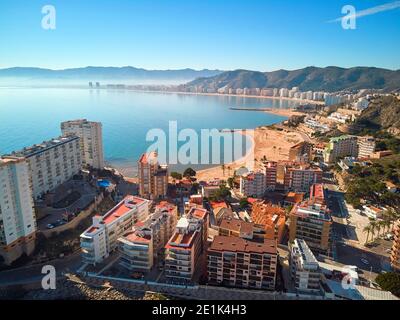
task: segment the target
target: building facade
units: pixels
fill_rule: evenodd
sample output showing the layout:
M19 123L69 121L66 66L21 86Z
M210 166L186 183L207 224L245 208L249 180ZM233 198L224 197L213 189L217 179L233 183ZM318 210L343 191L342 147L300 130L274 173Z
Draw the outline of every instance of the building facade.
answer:
M0 158L0 255L4 260L5 264L9 265L24 253L30 255L33 251L35 247L36 220L34 211L29 169L27 161L23 158L10 158L4 159Z
M376 144L375 140L373 137L369 136L365 136L363 137L358 137L358 158L368 158L375 152Z
M332 218L326 206L316 202L310 201L306 201L294 206L290 214L289 235L289 241L293 243L295 239L303 239L311 249L317 253L329 254L330 248Z
M82 258L85 263L94 264L101 262L108 257L110 253L116 249L118 245L118 239L128 232L132 230L133 225L139 221L145 221L149 214L149 201L145 199L133 196L126 196L125 198L103 216L97 214L93 219L93 223L80 237L80 243L82 251Z
M118 239L120 245L119 249L121 254L121 265L131 271L141 271L146 272L150 271L158 259L158 255L163 252L164 247L173 234L175 230L178 215L176 206L167 202L162 202L155 207L155 211L151 214L148 217L144 222L140 221L136 223L130 231L122 237Z
M358 138L355 136L345 135L343 136L331 138L329 143L324 151L324 162L328 163L332 163L336 162L339 158L350 157L358 157Z
M290 270L291 278L295 285L296 291L304 293L315 293L320 292L321 284L321 280L322 274L317 260L305 241L300 239L295 239L293 243L290 246Z
M394 231L394 237L393 244L391 252L391 265L394 270L398 272L400 272L400 220L396 222L396 223Z
M268 162L264 164L265 172L265 183L266 191L274 191L276 188L277 181L277 177L278 163L276 162Z
M67 121L61 123L61 127L62 135L65 136L72 135L80 137L80 148L81 152L82 164L98 169L102 169L104 166L103 141L102 140L102 124L98 122L87 121L86 119L81 119L77 120Z
M308 191L313 184L322 183L322 170L318 167L314 167L309 165L301 164L293 164L291 165L286 165L284 169L284 187L286 191L290 190L296 192L304 192Z
M295 145L289 149L289 161L293 161L301 163L307 163L311 161L312 153L313 149L313 145L310 143L304 141Z
M76 136L69 136L67 137L61 137L54 139L14 152L10 155L4 156L4 158L15 157L25 158L28 164L32 186L33 199L37 199L73 177L74 175L79 173L82 167L80 147L80 138Z
M208 263L207 267L208 279L208 284L236 287L257 289L274 290L276 281L276 271L278 258L276 242L271 240L266 240L263 242L258 242L237 237L221 236L216 236L207 252L207 257Z
M240 177L240 194L245 197L254 197L258 198L263 196L266 190L266 185L265 174L262 172L251 172L247 174Z
M176 226L175 232L165 247L166 251L165 266L165 277L172 281L182 283L190 283L192 280L196 270L199 266L198 264L200 257L204 250L208 235L208 213L206 209L192 208L188 214L180 218Z
M140 196L150 199L154 199L163 198L167 195L168 187L168 169L167 165L160 165L157 158L158 157L156 152L149 152L151 153L146 153L141 156L138 162L139 191Z

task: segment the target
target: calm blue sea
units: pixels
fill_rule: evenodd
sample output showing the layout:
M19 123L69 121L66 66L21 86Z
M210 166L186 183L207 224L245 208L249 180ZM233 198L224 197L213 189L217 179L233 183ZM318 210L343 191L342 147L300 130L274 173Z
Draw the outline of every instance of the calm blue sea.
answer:
M296 102L264 99L218 96L208 96L109 90L103 89L98 90L93 89L0 88L0 154L7 153L60 135L60 122L80 118L103 122L103 136L105 156L108 163L121 169L133 168L140 154L146 150L151 143L145 141L146 133L153 128L160 128L168 132L168 124L170 120L177 121L178 129L193 128L197 133L202 129L248 129L263 125L268 125L282 121L285 117L258 112L234 111L228 108L233 107L291 108L296 106Z

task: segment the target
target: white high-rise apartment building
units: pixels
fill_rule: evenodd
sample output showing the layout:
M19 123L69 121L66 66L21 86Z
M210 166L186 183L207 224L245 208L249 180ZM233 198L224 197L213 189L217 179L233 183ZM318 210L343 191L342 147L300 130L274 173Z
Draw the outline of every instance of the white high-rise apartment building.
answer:
M262 172L251 172L247 174L240 177L240 194L246 197L262 197L264 194L266 190L266 178L264 173Z
M85 165L87 165L97 169L102 169L104 166L103 143L102 140L102 124L98 122L87 121L86 119L81 119L77 120L67 121L61 123L61 128L63 136L72 135L80 137L80 143L82 162Z
M23 158L0 158L0 256L2 256L6 264L10 264L24 253L31 254L35 246L36 221L33 206L32 193L30 181L30 175L27 161Z
M34 199L36 199L70 179L81 170L81 156L79 143L80 138L76 136L70 136L66 137L61 137L47 141L32 146L12 153L2 158L11 158L16 157L25 158L28 162L32 186L32 191Z

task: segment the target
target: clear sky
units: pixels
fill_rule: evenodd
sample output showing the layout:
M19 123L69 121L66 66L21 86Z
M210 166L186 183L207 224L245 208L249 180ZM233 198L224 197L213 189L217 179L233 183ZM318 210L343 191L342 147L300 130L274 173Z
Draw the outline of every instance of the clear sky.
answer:
M365 15L357 19L357 29L344 31L340 22L328 22L342 16L341 10L344 5L351 4L359 11L393 2L393 0L232 0L101 0L0 0L0 68L19 66L43 67L57 69L88 66L124 66L128 65L150 69L204 68L229 70L239 68L264 71L280 69L295 69L307 66L322 66L335 65L344 67L359 66L374 66L400 70L400 4L393 9ZM42 7L48 3L56 7L56 30L45 30L41 27Z

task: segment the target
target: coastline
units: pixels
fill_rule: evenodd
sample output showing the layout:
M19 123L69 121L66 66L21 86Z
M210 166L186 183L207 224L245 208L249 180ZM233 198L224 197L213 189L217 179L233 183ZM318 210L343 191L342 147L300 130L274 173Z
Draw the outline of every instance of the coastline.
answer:
M171 94L188 95L212 96L231 97L251 98L273 100L283 100L301 103L312 104L323 105L325 102L303 99L292 98L286 97L263 96L255 95L240 95L236 94L204 93L188 92L174 91L152 90L128 89L130 88L118 89L114 89L104 88L110 90L128 90L138 92L161 93Z
M238 159L224 165L224 171L222 168L222 164L203 169L198 170L196 178L200 181L218 179L225 179L232 175L234 171L248 164L254 164L253 170L257 170L258 161L265 157L270 161L285 160L282 158L288 158L290 147L302 141L305 141L303 134L293 129L285 129L282 131L275 130L269 126L262 126L253 129L237 130L236 131L246 136L250 140L252 144L244 156ZM304 113L291 109L279 109L269 108L266 110L255 111L283 116L288 118L294 115L304 115ZM124 180L134 183L138 183L138 177L132 176L127 172L132 172L133 168L116 166L110 164L110 166L119 172L123 176ZM283 122L279 122L275 124L280 124Z

